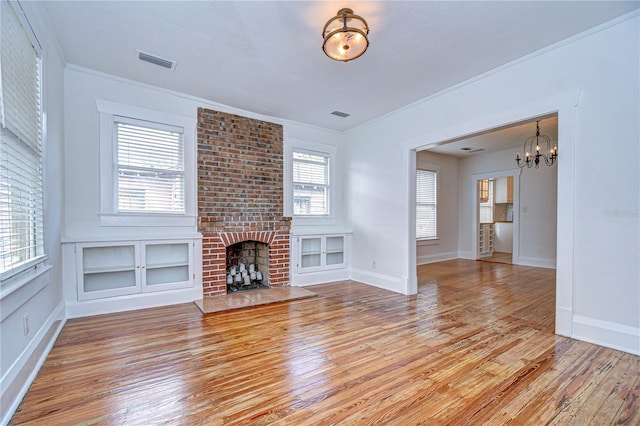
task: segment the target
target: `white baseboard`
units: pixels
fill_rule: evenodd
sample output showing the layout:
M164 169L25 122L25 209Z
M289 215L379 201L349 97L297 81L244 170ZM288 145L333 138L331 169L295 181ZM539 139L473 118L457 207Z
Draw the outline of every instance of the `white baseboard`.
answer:
M474 256L473 258L473 253L468 251L459 251L458 254L458 258L463 259L471 260L475 260Z
M539 267L541 268L556 269L556 259L549 259L543 258L529 257L519 256L518 260L518 265L523 266Z
M2 392L0 396L2 416L0 422L3 426L8 424L45 360L56 340L66 321L65 314L65 302L61 301L34 336L29 344L7 371L2 378L0 385Z
M191 288L171 290L154 293L142 293L104 299L98 299L80 302L76 301L67 301L66 305L67 307L66 313L68 318L73 318L120 312L185 303L187 303L202 299L202 287L196 285Z
M458 251L454 252L447 252L435 254L418 256L416 261L417 265L421 265L444 261L456 259L458 258Z
M346 268L332 270L315 272L314 273L294 274L291 275L291 286L306 286L326 283L338 281L348 280L350 276L349 270Z
M573 314L571 309L564 307L560 307L556 306L555 331L556 334L567 337L572 337L572 328Z
M401 278L359 269L352 268L350 279L356 281L361 282L365 284L399 293L404 294Z
M573 317L572 332L572 337L576 339L622 351L637 355L640 355L640 328L622 325L605 321L598 320L591 318L576 315Z

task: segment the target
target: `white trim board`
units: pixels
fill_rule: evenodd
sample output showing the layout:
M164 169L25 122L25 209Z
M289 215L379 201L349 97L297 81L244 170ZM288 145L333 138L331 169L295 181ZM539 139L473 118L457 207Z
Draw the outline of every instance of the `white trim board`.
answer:
M371 286L380 288L398 293L405 294L402 290L403 280L400 278L379 273L377 273L365 270L352 268L350 275L351 280L363 283Z
M614 323L577 315L573 315L572 338L630 353L636 355L640 355L640 328L621 325Z
M66 322L65 314L65 302L61 301L44 323L29 344L7 371L0 381L0 388L2 392L0 396L2 417L0 421L0 425L7 425L36 377Z
M337 269L325 271L321 271L312 273L291 273L291 286L306 286L329 283L339 281L349 280L350 274L348 268L344 268L340 269Z
M552 269L556 269L556 260L552 258L545 258L529 257L519 256L518 261L513 263L522 266L526 266L544 268Z
M421 265L444 261L456 259L458 258L458 252L452 252L446 252L434 254L419 256L417 258L417 265Z
M156 293L138 293L124 296L78 302L76 301L67 301L66 308L67 318L74 318L142 309L172 305L191 302L202 299L202 286L197 284L189 288L158 292Z

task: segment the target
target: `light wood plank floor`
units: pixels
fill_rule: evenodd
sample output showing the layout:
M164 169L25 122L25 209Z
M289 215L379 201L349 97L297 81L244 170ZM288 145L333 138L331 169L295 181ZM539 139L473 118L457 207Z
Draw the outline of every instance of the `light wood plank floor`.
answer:
M500 263L512 264L512 253L502 252L494 252L493 251L492 256L479 259L481 261L489 262Z
M566 424L579 425L640 424L640 357L554 335L554 272L550 270L482 262L458 260L419 267L419 295L410 298L349 281L310 287L319 297L203 316L194 303L69 321L14 417L13 424L64 425L220 425L229 424L332 425L418 425L521 425Z

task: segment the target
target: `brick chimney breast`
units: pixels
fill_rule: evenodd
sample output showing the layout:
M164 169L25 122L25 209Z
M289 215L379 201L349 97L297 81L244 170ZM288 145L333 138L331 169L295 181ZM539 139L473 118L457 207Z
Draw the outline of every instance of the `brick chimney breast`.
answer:
M207 296L226 294L226 247L241 241L256 241L269 244L269 277L268 282L271 287L281 287L289 284L289 255L291 218L283 217L283 187L284 183L283 128L278 124L203 108L199 108L197 133L198 153L198 227L203 236L203 294Z

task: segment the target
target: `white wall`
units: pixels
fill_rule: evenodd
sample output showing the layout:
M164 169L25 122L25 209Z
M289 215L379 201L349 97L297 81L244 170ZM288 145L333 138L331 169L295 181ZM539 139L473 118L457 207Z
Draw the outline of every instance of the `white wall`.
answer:
M556 233L557 167L543 165L538 169L524 169L519 172L519 213L514 210L515 227L519 228L519 246L516 252L520 257L512 259L515 264L555 268L556 250ZM461 159L459 163L459 247L462 257L472 258L473 230L474 189L476 184L473 175L482 174L490 175L495 172L514 170L516 153L521 148L514 148L491 153L477 154ZM557 142L552 139L552 145Z
M60 254L60 228L63 212L63 172L62 147L64 135L63 130L63 75L64 63L38 4L31 2L22 2L26 14L43 48L43 110L45 119L43 129L44 187L44 229L45 249L51 269L8 295L3 287L1 300L0 345L0 370L1 378L0 411L2 415L0 424L5 424L10 418L45 358L64 322L64 304L62 298ZM24 336L23 327L24 315L29 318L29 333Z
M336 146L341 149L343 136L338 133L240 110L212 102L73 66L68 66L65 72L65 125L66 137L64 150L65 154L65 200L64 237L71 240L93 238L126 238L162 235L179 235L196 231L194 227L101 227L99 220L99 120L95 99L100 99L193 118L197 118L197 107L204 107L278 123L284 126L285 139L292 138ZM344 225L343 191L341 187L338 196L337 215L339 224Z
M640 131L638 127L639 105L639 18L635 13L550 48L357 128L347 134L349 215L353 223L353 268L363 270L358 278L404 293L415 292L414 267L411 263L410 186L412 159L410 150L547 113L559 111L559 141L562 146L558 166L558 260L556 302L557 332L640 354L639 215L640 176L638 167ZM375 274L370 263L372 258L378 259Z
M427 151L418 151L416 155L416 168L427 168L431 165L436 165L439 169L437 181L437 231L438 239L434 241L418 241L416 250L417 264L422 264L457 258L458 254L458 158Z

